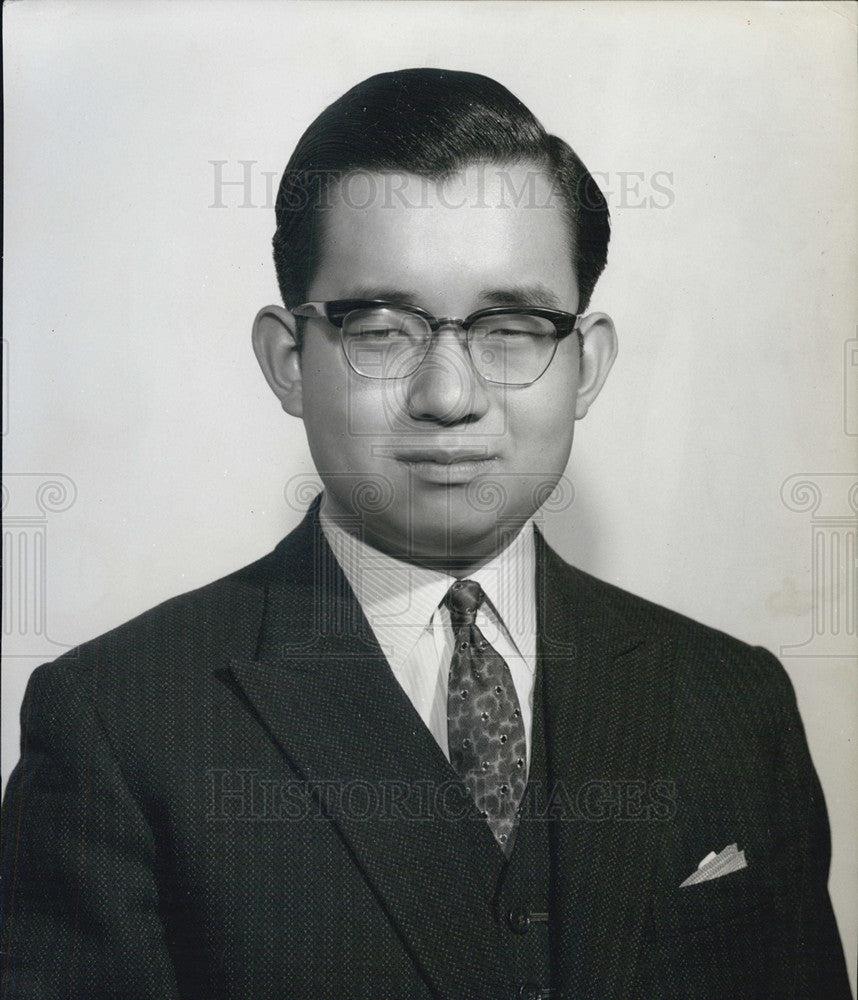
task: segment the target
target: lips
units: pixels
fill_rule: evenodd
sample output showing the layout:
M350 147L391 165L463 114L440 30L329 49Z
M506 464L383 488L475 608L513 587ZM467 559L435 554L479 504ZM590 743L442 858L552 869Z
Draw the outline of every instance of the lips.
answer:
M407 468L412 483L420 482L442 487L465 486L471 483L479 476L493 471L496 467L496 455L488 454L486 449L441 447L425 448L397 449L392 456Z
M444 466L449 466L467 463L491 462L495 456L487 454L486 449L462 448L417 448L415 449L402 449L394 452L394 457L401 462L418 464L419 463L432 463Z

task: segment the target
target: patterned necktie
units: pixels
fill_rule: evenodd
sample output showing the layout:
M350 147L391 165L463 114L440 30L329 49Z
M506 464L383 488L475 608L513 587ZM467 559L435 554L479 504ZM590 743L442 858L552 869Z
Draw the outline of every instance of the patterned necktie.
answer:
M480 585L473 580L460 580L453 584L444 600L450 612L454 638L454 647L449 675L447 713L450 762L468 788L479 810L485 817L502 850L508 855L512 847L518 811L526 785L526 736L519 703L508 664L487 641L474 621L485 596Z

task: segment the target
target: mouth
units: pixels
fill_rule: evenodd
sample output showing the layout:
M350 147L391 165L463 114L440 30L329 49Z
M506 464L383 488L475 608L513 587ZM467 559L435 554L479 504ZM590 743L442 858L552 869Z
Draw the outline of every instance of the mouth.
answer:
M402 449L398 450L393 454L397 460L407 463L430 463L449 466L458 464L491 461L495 456L489 455L485 449L440 447L436 448L424 448Z
M497 463L497 456L478 449L468 448L421 448L399 450L392 456L399 462L406 466L413 477L426 482L447 485L459 485L469 483L477 476L492 471Z

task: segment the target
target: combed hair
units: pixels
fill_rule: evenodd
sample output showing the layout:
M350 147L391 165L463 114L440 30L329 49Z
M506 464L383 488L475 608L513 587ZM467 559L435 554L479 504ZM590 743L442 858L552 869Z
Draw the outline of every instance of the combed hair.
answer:
M475 73L423 68L378 74L359 83L325 109L302 135L283 173L276 204L277 229L273 241L275 267L284 304L291 308L304 301L321 257L320 206L329 187L353 171L403 172L439 181L476 162L507 164L532 162L551 178L553 189L562 192L570 228L572 258L579 291L579 312L586 309L597 280L606 263L610 229L608 204L586 167L566 142L548 133L527 107L498 82Z

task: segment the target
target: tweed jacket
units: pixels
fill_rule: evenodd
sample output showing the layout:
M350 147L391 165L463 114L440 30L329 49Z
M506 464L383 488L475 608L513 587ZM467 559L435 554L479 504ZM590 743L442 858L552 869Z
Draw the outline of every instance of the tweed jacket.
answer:
M315 509L270 555L219 581L175 599L35 670L22 709L21 758L4 797L2 921L5 996L19 1000L176 1000L328 1000L494 1000L524 996L522 983L486 977L487 942L515 932L496 902L507 862L471 804L456 795L458 779L394 678L323 536ZM549 829L551 970L541 996L553 998L826 998L849 998L845 966L827 891L829 836L823 801L788 678L773 656L617 589L567 565L537 536L538 665L546 755L544 814ZM706 853L734 843L745 852L747 868L680 889Z

